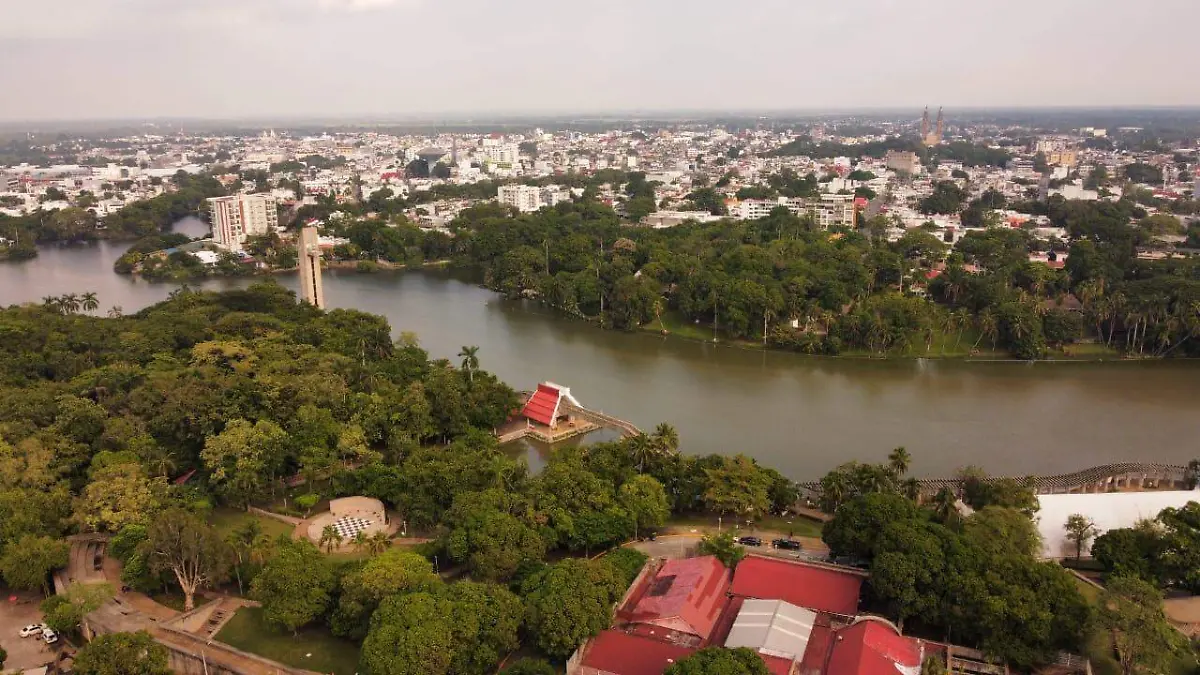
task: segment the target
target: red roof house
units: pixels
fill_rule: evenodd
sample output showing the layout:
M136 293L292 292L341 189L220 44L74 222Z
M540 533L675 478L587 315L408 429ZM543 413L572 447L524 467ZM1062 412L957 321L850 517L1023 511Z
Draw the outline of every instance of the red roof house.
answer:
M783 600L793 605L817 611L852 616L856 614L864 574L787 560L750 555L740 562L736 569L731 590L732 595L739 597Z
M703 556L695 558L667 561L654 576L645 580L617 615L626 624L625 629L643 636L691 646L700 646L707 643L726 603L730 580L729 572L715 556Z
M917 641L900 635L892 626L877 620L863 620L838 631L828 661L826 675L896 675L906 673L919 673L922 661L922 649Z
M552 385L543 383L538 385L537 389L529 399L522 411L522 415L528 419L552 428L556 426L560 402L562 398L562 393L560 389Z
M605 630L589 642L582 657L577 675L661 675L669 666L693 653L695 649L658 641L625 633L617 630Z

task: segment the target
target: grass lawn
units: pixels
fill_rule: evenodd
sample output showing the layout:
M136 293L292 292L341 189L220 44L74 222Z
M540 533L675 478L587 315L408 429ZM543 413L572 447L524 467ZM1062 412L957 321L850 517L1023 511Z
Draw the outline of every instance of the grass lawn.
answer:
M280 535L286 535L290 536L294 528L290 525L274 519L258 516L248 512L229 508L217 508L210 517L211 524L223 535L227 535L243 526L247 522L256 520L264 533L273 540Z
M355 643L335 637L323 628L313 628L302 630L297 637L276 631L264 623L261 608L241 608L214 638L240 650L259 655L293 667L337 675L355 675L358 669L359 647Z
M803 516L798 515L786 518L773 516L754 521L751 526L749 532L754 532L767 530L780 532L786 534L790 532L797 537L814 537L819 538L821 534L821 523ZM704 515L689 515L672 517L666 525L684 528L693 527L718 528L718 516ZM721 524L723 529L730 529L736 524L745 529L747 524L743 521L737 522L729 518L724 518Z
M657 334L665 328L671 335L693 340L706 341L711 341L713 334L711 326L703 324L699 324L686 320L678 311L671 310L663 312L660 320L652 320L641 326L641 330Z
M185 603L185 599L181 593L170 591L160 591L149 596L154 602L180 612L184 612ZM197 607L204 602L202 598L197 598Z

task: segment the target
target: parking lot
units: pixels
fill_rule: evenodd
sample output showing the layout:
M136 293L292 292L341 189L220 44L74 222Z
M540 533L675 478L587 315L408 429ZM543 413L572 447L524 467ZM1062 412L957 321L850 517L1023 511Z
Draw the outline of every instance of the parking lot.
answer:
M55 655L51 648L44 643L38 635L25 638L19 637L19 632L24 626L40 622L42 618L37 602L30 601L13 604L5 597L0 603L0 645L7 651L8 657L4 665L5 670L18 670L45 665L53 660Z

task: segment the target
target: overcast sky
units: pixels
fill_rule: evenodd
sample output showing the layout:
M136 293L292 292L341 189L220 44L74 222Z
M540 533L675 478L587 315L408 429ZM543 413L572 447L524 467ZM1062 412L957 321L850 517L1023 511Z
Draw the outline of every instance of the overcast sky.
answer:
M178 117L331 116L693 110L844 110L854 108L1115 105L1200 105L1200 57L1191 34L1200 23L1199 0L709 0L0 0L0 120Z

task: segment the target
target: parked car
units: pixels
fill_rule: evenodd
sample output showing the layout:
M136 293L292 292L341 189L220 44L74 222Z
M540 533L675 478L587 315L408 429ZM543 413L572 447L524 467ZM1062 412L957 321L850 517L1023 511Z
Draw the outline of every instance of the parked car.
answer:
M792 539L775 539L772 543L773 547L777 549L781 549L797 551L801 550L802 546L800 542Z
M46 644L53 644L58 641L58 637L56 633L51 629L47 627L42 632L42 638Z
M744 546L748 546L757 547L762 545L762 538L751 536L737 538L737 543L738 543Z
M23 638L41 634L46 628L44 625L38 624L31 624L20 630L19 635Z

